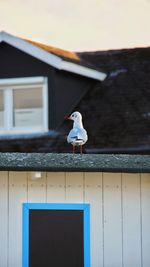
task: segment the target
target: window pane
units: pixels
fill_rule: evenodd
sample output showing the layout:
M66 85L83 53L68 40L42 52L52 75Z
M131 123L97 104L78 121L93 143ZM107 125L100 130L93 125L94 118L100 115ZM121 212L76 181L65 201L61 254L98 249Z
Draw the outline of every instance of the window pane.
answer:
M0 90L0 128L4 128L4 95L3 90Z
M13 125L15 127L32 127L41 126L42 124L42 113L43 109L42 98L42 88L38 88L17 89L13 89Z

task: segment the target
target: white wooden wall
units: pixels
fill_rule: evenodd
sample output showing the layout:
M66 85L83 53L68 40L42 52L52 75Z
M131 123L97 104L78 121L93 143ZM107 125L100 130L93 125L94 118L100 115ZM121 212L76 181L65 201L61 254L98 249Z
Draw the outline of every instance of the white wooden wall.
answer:
M0 172L0 267L21 267L22 249L22 202L45 202L80 203L91 203L91 267L150 267L150 174L104 173L43 173L43 178L36 181L31 180L31 172Z

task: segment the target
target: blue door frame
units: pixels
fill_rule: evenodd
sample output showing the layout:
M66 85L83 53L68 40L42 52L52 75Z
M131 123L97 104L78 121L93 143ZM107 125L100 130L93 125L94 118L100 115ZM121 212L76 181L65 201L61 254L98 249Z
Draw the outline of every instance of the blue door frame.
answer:
M84 232L83 230L84 235L83 240L84 238L84 267L90 267L90 205L88 204L69 204L49 203L24 203L23 206L23 248L22 253L23 251L22 262L22 267L29 267L29 218L29 211L32 210L82 210L83 212L83 217L84 223L83 221L84 228Z

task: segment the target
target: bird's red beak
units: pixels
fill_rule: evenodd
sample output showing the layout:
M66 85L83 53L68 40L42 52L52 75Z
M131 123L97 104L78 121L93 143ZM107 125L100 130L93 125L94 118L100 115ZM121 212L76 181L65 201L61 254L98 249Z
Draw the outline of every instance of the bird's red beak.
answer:
M71 117L69 116L64 118L66 119L64 120L71 120Z

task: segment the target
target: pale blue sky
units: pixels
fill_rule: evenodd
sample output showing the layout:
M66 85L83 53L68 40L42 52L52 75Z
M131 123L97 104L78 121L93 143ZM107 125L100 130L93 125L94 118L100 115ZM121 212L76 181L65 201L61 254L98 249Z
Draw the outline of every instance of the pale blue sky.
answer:
M101 50L145 46L150 46L150 0L0 0L0 30L4 30L10 33L35 40L65 49L77 51L96 50Z

